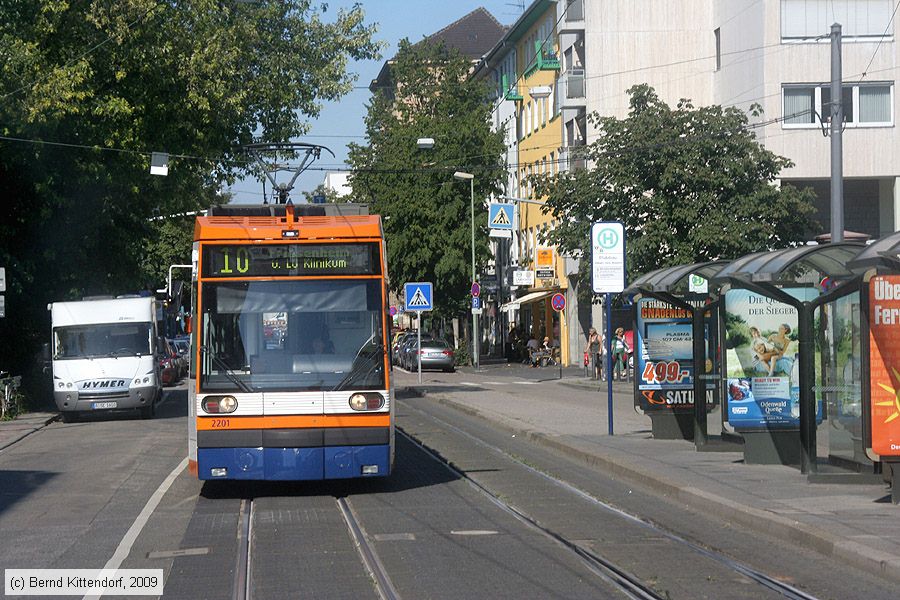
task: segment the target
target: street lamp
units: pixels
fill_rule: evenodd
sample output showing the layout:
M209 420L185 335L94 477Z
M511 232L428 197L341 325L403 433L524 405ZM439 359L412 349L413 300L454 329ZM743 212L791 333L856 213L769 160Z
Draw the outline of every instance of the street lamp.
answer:
M472 282L476 282L475 257L474 194L474 175L466 172L458 171L453 174L454 179L465 181L468 180L470 184L471 227L471 250L472 272ZM473 336L474 340L473 349L473 364L475 368L479 368L479 348L480 344L478 328L478 319L477 315L473 313Z

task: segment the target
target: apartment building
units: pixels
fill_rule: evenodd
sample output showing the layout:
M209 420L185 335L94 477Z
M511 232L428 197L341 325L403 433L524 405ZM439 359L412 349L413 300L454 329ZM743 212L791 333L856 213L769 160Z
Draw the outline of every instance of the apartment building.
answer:
M670 104L689 97L695 105L719 104L747 109L756 102L764 112L750 121L759 140L770 150L796 163L781 174L780 183L813 188L820 230L811 232L811 236L830 230L830 140L824 136L830 114L831 24L842 24L843 101L845 120L843 135L844 217L845 229L876 237L896 230L900 224L900 142L894 124L897 107L894 85L898 67L897 27L893 0L684 0L676 3L647 0L612 0L584 2L584 81L587 112L624 117L628 106L627 88L647 82ZM594 141L597 132L586 130L586 142Z
M577 271L577 263L559 253L544 241L544 236L553 226L552 217L541 212L542 199L536 195L529 178L536 175L553 175L569 167L568 144L564 137L564 115L571 121L584 119L583 92L581 109L570 110L572 103L559 103L559 76L564 64L574 72L581 64L583 41L578 44L572 28L566 28L568 64L561 53L560 36L560 4L549 0L534 0L476 68L474 76L488 78L495 86L494 127L506 129L507 196L516 198L516 228L506 256L503 244L497 244L498 261L509 260L509 271L530 272L529 282L511 286L512 293L502 307L508 324L516 324L523 333L559 340L562 363L571 364L582 355L583 337L577 323L578 301L570 285L569 274ZM567 306L564 318L550 307L550 297L556 293L566 294ZM584 145L584 135L570 139L571 145ZM579 46L579 54L573 57L573 46ZM515 284L511 277L506 283Z

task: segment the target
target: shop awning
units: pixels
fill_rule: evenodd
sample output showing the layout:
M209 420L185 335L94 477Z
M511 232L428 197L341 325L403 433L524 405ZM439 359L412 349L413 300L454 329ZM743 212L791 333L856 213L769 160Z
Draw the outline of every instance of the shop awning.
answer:
M557 292L552 290L550 291L545 291L533 292L502 305L500 308L501 311L505 311L519 309L520 305L534 302L550 296Z

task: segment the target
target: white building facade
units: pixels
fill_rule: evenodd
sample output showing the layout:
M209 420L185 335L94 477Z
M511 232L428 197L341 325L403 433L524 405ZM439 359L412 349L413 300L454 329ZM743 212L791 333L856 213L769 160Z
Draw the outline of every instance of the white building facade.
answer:
M900 229L900 139L894 126L898 108L894 85L898 73L897 20L893 20L894 0L683 0L677 3L648 0L584 1L584 75L586 111L624 118L628 107L627 89L642 82L651 85L670 106L687 97L697 106L715 104L748 110L753 103L762 106L762 115L750 118L759 141L772 151L793 161L796 165L782 172L780 183L812 188L816 193L817 219L824 233L830 226L830 140L821 133L830 108L831 47L829 33L834 22L842 25L843 99L845 122L843 137L844 211L845 229L876 237ZM587 143L596 139L596 132L587 128Z

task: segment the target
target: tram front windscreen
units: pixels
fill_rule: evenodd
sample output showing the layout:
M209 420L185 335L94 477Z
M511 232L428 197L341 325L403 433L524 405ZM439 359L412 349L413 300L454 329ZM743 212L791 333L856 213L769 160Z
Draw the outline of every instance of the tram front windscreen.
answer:
M207 282L202 284L199 370L200 390L210 392L248 392L272 391L385 389L385 354L383 338L384 312L381 279L368 279L339 279Z

